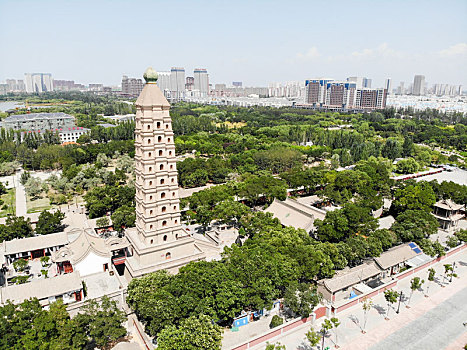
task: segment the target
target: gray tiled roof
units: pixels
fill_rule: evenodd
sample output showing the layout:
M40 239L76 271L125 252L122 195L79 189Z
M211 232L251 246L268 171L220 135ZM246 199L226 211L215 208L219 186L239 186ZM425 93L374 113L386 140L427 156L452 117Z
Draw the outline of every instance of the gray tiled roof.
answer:
M78 272L71 273L50 278L37 280L27 283L5 287L0 289L1 297L1 302L5 303L8 299L14 303L21 303L23 300L36 297L39 300L72 292L82 289L82 284L80 276Z
M62 112L59 112L55 113L34 113L28 114L12 115L4 119L4 122L8 122L21 121L39 119L64 119L62 118L69 119L74 119L74 117L68 114Z

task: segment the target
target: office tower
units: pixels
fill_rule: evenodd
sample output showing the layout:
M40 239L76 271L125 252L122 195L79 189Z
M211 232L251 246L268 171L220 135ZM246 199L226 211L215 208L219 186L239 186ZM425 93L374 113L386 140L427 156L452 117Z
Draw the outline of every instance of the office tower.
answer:
M185 88L186 90L191 91L194 89L194 77L186 77L186 81Z
M208 74L206 69L198 68L197 67L194 71L194 89L199 91L201 97L202 96L207 96L209 92L209 79Z
M204 260L206 255L196 246L194 238L181 227L180 203L178 189L174 136L169 112L170 104L164 96L156 83L158 78L157 73L151 68L147 69L144 75L146 83L136 102L135 155L136 219L136 228L127 229L125 233L130 245L131 256L126 258L125 269L125 275L128 280L155 271L163 269L174 272L191 261Z
M51 73L25 73L25 82L26 92L31 93L39 93L53 91L53 81Z
M425 76L421 75L415 75L414 77L414 81L413 85L412 94L417 96L424 95L425 83Z
M134 97L138 96L141 92L143 88L143 83L141 79L133 78L129 78L128 76L124 75L122 78L122 94L126 96Z
M184 97L185 86L186 82L185 77L185 69L181 67L172 67L171 70L170 82L171 96L171 100L178 101L182 100Z
M404 95L405 93L405 91L404 82L400 82L400 84L398 88L397 89L397 94L400 95Z
M362 87L365 88L371 88L372 79L367 78L363 77L365 78L362 78Z
M387 90L387 94L391 94L392 90L391 92L391 78L389 78L385 80L384 88Z

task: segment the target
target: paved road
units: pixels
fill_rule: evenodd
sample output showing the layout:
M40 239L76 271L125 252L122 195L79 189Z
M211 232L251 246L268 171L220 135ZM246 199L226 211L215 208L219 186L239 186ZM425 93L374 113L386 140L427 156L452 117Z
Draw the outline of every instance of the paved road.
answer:
M390 335L380 342L369 348L369 350L392 350L396 349L413 350L437 350L446 348L452 341L467 331L467 328L463 326L463 322L467 322L467 287L466 287L422 316Z
M27 214L26 195L24 186L20 183L20 179L22 172L23 174L23 169L21 171L16 173L15 177L16 195L16 216L24 216Z

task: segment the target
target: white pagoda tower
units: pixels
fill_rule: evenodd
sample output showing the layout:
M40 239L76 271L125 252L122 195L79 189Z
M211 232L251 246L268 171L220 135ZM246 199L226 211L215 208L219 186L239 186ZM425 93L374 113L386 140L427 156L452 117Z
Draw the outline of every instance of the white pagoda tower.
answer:
M180 267L192 261L205 259L205 254L198 248L193 237L184 230L181 225L174 138L171 121L169 113L170 105L156 83L158 75L152 68L148 68L144 74L146 83L136 102L135 154L136 190L136 228L128 229L125 234L130 244L130 256L126 258L125 269L125 275L128 280L161 269L177 272Z

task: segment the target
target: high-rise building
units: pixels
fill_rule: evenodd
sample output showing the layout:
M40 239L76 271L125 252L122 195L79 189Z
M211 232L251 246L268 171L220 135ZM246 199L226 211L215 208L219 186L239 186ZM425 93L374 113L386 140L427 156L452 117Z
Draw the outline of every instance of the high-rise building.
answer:
M125 269L125 275L128 280L161 269L177 272L179 268L190 262L205 259L205 254L195 243L195 239L182 228L180 220L180 205L178 189L174 136L172 129L171 118L169 114L170 105L156 83L158 78L157 73L151 68L147 69L144 75L146 83L135 104L136 110L135 145L136 228L127 229L125 233L130 245L130 256L126 258Z
M122 78L122 94L126 96L136 97L140 94L143 88L143 83L141 79L133 78L129 78L128 76L124 75Z
M234 81L236 82L232 82L232 86L235 87L242 87L242 82L240 81Z
M412 94L417 96L424 95L425 91L425 76L421 75L415 75L414 77L414 81L412 90Z
M362 87L365 88L371 88L372 79L366 78L364 77L362 80Z
M53 91L53 81L51 73L25 73L25 82L26 92L31 93L39 93Z
M384 89L388 90L387 91L387 94L391 94L392 90L391 92L391 78L389 78L385 80Z
M158 72L158 81L157 83L160 89L163 93L166 98L169 99L171 98L171 90L172 92L171 85L171 72Z
M357 89L356 96L356 107L364 109L384 109L386 106L387 90L383 88L377 89L366 88L362 89Z
M170 82L171 94L171 100L178 101L182 100L184 97L185 93L185 86L186 82L185 75L185 69L181 67L172 67L171 70Z
M201 97L202 96L207 96L209 92L209 79L208 74L206 69L198 68L197 67L194 71L194 89L199 91Z
M356 83L356 88L371 88L372 79L371 79L364 77L359 77L353 76L355 77L349 77L346 79L348 82L352 82Z

